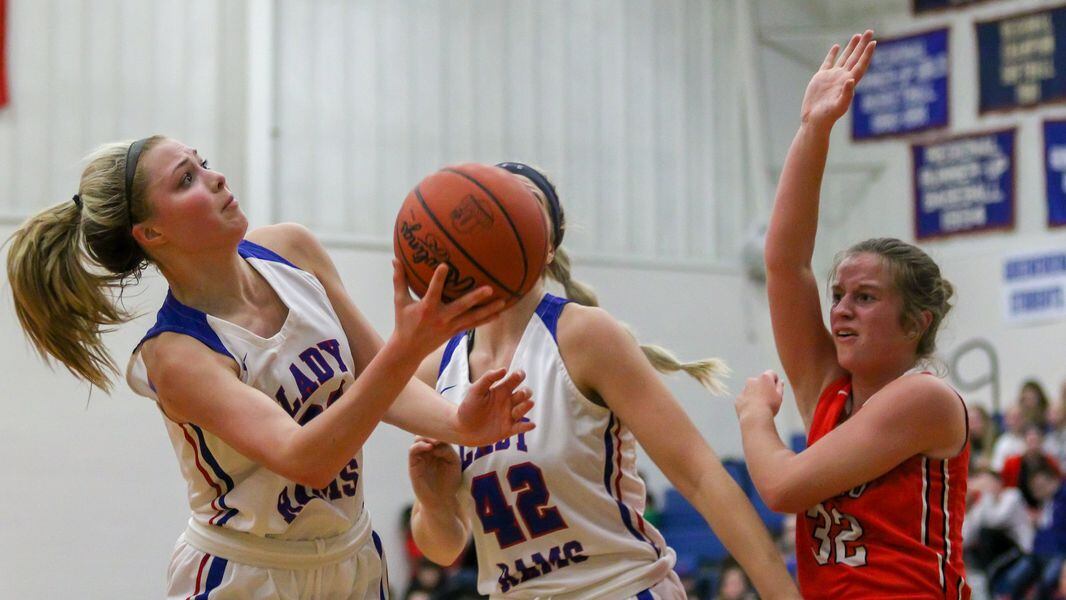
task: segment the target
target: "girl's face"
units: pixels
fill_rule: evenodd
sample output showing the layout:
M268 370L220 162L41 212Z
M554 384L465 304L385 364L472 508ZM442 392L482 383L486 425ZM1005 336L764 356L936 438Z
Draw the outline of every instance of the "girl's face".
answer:
M225 176L210 169L206 160L193 149L175 140L168 139L155 146L141 157L139 166L147 172L149 184L147 190L151 216L136 227L144 226L143 233L149 240L161 235L171 247L190 252L196 252L214 248L235 246L247 231L248 223L235 198L228 188Z
M875 373L914 360L920 332L915 328L905 329L901 321L903 301L895 285L890 270L879 255L860 253L844 259L837 268L835 282L831 289L832 305L830 312L830 326L839 364L849 372Z

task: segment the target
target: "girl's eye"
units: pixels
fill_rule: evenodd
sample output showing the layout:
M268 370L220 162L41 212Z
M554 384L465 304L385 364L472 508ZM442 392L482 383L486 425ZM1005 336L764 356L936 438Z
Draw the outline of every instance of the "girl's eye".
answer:
M210 169L209 163L207 159L205 159L201 161L200 166L205 169Z
M182 179L182 184L185 185L191 184L192 180L192 174L190 173L185 173L185 174Z

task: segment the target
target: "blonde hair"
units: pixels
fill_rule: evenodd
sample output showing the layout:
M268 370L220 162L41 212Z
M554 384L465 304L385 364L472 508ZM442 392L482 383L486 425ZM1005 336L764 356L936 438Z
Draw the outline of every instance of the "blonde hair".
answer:
M88 156L76 198L50 207L27 219L7 241L11 244L7 258L7 272L17 316L28 339L44 360L55 359L76 376L106 391L111 389L110 377L119 372L102 339L102 335L118 325L131 319L133 315L115 301L115 289L121 290L127 282L136 281L150 260L133 238L131 228L147 216L148 206L145 200L146 176L141 168L135 173L130 200L125 195L126 156L131 142L118 142L101 146ZM165 138L153 135L144 145L142 155Z
M720 380L731 372L728 366L719 358L708 358L694 361L682 362L668 350L658 345L641 344L640 348L654 368L661 373L667 374L682 371L699 382L703 386L714 394L725 394L726 388ZM571 261L565 250L561 246L555 249L554 260L546 266L546 274L561 285L567 298L584 306L598 307L600 303L592 287L574 279L571 274ZM623 322L623 325L633 338L637 340L636 334Z

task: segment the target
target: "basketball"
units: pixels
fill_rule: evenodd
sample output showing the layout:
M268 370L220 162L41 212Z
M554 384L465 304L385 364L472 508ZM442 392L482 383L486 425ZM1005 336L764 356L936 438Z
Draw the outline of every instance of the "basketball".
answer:
M482 285L492 286L495 298L503 299L506 305L512 304L530 290L541 275L549 246L547 219L536 197L516 176L501 168L480 164L463 164L444 168L424 178L406 197L397 217L394 232L394 252L403 265L410 288L420 297L424 295L434 271L441 263L449 268L442 295L449 302Z

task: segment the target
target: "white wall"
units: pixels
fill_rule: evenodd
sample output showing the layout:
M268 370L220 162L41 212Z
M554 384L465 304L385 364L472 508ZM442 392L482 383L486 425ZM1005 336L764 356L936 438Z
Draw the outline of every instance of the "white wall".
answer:
M277 218L302 221L334 239L390 243L395 211L416 181L440 167L458 162L520 160L536 163L549 171L564 194L568 212L576 227L570 246L585 253L705 264L735 253L728 236L714 234L720 220L743 214L743 204L717 203L715 167L716 112L733 97L718 93L712 44L730 27L715 15L724 9L699 0L488 2L454 1L424 2L305 0L279 3L276 18L278 61L276 72Z

